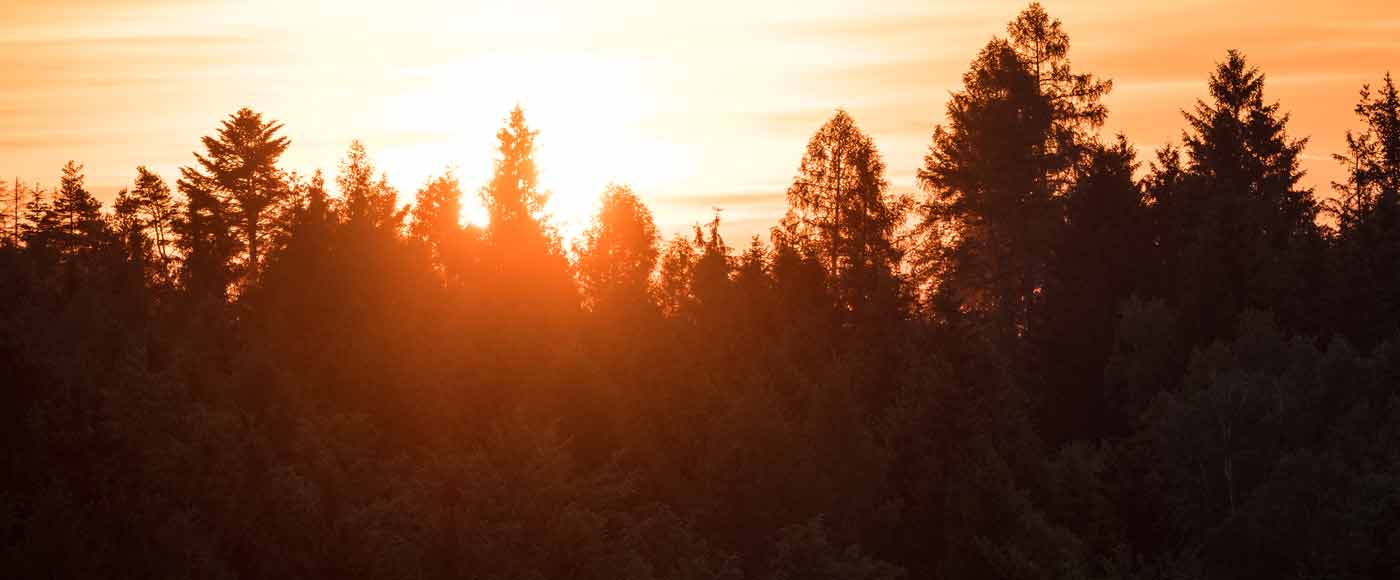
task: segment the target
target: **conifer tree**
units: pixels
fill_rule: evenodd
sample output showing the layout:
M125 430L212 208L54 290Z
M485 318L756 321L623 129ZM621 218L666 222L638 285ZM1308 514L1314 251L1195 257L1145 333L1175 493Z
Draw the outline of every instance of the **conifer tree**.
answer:
M659 235L650 211L629 187L621 185L611 185L603 192L601 207L591 226L584 232L581 240L575 244L578 275L586 299L592 308L616 308L631 304L646 303L649 281L659 254Z
M450 170L430 180L417 192L409 232L414 238L428 245L434 264L453 284L474 283L477 268L482 257L483 234L480 227L461 224L462 200L463 193L456 173Z
M1317 299L1322 238L1315 220L1319 210L1311 189L1302 186L1301 156L1307 140L1290 138L1286 129L1290 117L1264 98L1264 75L1247 63L1242 53L1232 50L1217 66L1208 83L1210 96L1184 115L1191 128L1184 136L1182 165L1177 169L1167 165L1155 167L1148 180L1161 185L1147 190L1161 228L1158 243L1164 253L1163 289L1183 315L1183 330L1193 342L1228 336L1244 308L1273 311L1288 328L1316 332L1316 310L1304 304Z
M18 247L21 242L21 232L23 221L23 210L28 193L23 183L16 177L10 187L7 198L9 212L8 219L9 244L14 247Z
M172 225L177 217L178 207L166 182L158 175L141 165L137 170L138 174L133 188L130 193L135 210L140 220L140 228L150 236L155 254L159 262L159 271L162 281L171 273L171 259Z
M489 269L501 294L499 298L517 307L528 308L539 315L578 309L577 291L557 234L548 223L544 208L549 195L540 187L534 157L534 142L537 132L527 125L522 109L517 106L511 112L506 126L497 132L497 156L492 177L480 194L490 220L486 233L490 252Z
M243 247L242 264L243 273L250 280L257 279L263 259L263 246L273 214L271 210L288 197L289 192L277 163L289 144L289 139L277 134L283 125L275 121L264 120L261 114L243 107L223 121L214 136L202 137L205 153L195 153L196 167L181 167L182 179L198 192L194 196L213 195L219 204L191 199L201 212L222 211L228 215L219 217L240 236Z
M528 128L523 111L518 105L511 112L506 126L497 132L499 158L495 161L492 179L482 190L481 198L489 213L489 232L496 245L521 244L548 244L550 236L543 223L545 205L549 198L548 193L540 189L534 157L534 140L539 132Z
M177 182L177 188L184 197L183 210L172 224L176 245L183 257L179 279L185 290L199 298L222 301L226 298L229 286L235 279L234 259L238 249L238 242L232 235L233 212L216 193L218 186L211 177L185 166L181 171L182 176Z
M810 139L793 184L788 190L789 215L799 241L812 247L813 253L825 266L835 285L839 306L848 311L863 309L883 292L889 293L898 284L892 279L901 254L894 240L895 230L903 225L909 202L906 198L889 194L884 162L872 139L861 131L844 110L839 110Z
M1326 208L1336 219L1338 232L1331 276L1333 314L1329 317L1338 329L1360 345L1371 345L1389 337L1400 324L1400 273L1394 266L1400 259L1400 96L1390 75L1386 74L1375 91L1368 85L1362 87L1359 101L1354 110L1364 126L1360 133L1346 132L1347 152L1333 156L1346 169L1346 181L1332 183L1338 195Z
M101 236L104 223L100 214L101 204L84 186L83 166L73 161L68 161L63 168L59 188L55 193L51 208L59 227L57 240L61 254L70 255L95 249Z
M1062 198L1076 164L1084 158L1092 133L1103 121L1105 112L1100 100L1112 85L1072 71L1068 59L1069 40L1057 20L1050 19L1038 4L1032 4L1008 26L1009 40L995 38L984 47L947 105L947 124L938 126L917 179L928 195L919 208L918 241L913 260L917 278L931 283L935 302L985 321L992 335L1004 340L1028 333L1048 278L1048 264L1063 216Z
M346 224L352 227L379 230L398 231L408 210L396 208L397 192L389 183L385 174L376 175L376 169L362 142L356 140L351 143L346 155L342 160L336 180L340 192Z

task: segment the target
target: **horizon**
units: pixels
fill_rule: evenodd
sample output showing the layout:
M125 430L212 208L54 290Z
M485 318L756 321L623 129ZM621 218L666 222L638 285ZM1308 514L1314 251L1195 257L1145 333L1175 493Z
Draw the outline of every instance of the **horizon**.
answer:
M1023 6L1019 1L965 7L902 1L861 11L836 3L795 14L775 4L755 5L745 21L732 18L739 4L698 8L611 2L584 8L561 2L484 3L447 7L427 2L396 3L392 9L328 10L329 4L261 5L219 1L196 7L163 0L20 2L11 20L0 24L0 56L11 71L11 104L0 110L0 125L10 128L0 144L0 176L51 187L67 159L84 164L90 187L107 206L143 164L171 180L223 118L246 105L281 123L291 142L283 168L332 176L351 139L360 139L406 203L424 182L453 166L469 194L467 215L490 171L495 132L513 105L520 104L539 136L541 184L555 195L550 207L561 232L576 233L590 218L607 182L628 183L652 207L664 236L682 233L720 207L730 240L766 233L786 208L785 196L807 139L836 108L844 108L871 134L886 160L892 191L910 193L934 126L944 122L944 105L975 53ZM1291 115L1290 134L1311 139L1304 154L1305 184L1326 198L1343 169L1330 157L1344 149L1343 129L1358 126L1351 109L1362 84L1374 84L1400 56L1400 21L1368 18L1384 1L1335 7L1325 19L1308 14L1303 2L1288 2L1264 14L1241 3L1102 8L1083 1L1048 4L1073 38L1069 57L1077 70L1114 81L1102 136L1125 133L1146 166L1159 146L1179 140L1185 110L1206 93L1206 77L1229 49L1239 49L1267 76L1266 97Z

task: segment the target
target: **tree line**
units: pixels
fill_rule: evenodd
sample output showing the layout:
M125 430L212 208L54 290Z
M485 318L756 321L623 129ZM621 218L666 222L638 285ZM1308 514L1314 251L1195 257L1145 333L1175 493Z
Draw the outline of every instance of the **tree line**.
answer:
M106 210L85 187L82 165L69 161L53 191L17 181L6 188L0 267L0 441L0 562L13 577L312 577L993 579L1394 578L1400 571L1400 100L1390 75L1361 89L1332 198L1301 185L1304 139L1288 133L1289 114L1266 96L1265 74L1230 50L1207 77L1208 96L1184 112L1183 138L1144 161L1126 137L1101 135L1111 81L1071 68L1069 34L1038 4L1030 4L975 56L932 135L913 196L891 193L880 149L844 110L835 112L802 151L784 215L767 236L729 245L718 215L665 242L640 196L625 185L608 186L592 226L568 244L549 223L533 154L536 133L517 106L500 130L492 177L478 192L488 224L462 225L463 184L451 171L427 180L406 206L360 142L352 143L333 178L283 171L281 124L247 108L226 117L172 183L144 167Z

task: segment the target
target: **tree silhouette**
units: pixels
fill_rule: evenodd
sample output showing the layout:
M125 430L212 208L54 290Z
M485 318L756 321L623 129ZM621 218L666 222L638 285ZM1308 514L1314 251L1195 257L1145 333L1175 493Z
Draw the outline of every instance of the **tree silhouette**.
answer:
M449 279L461 283L472 279L481 257L482 233L479 227L471 225L464 227L460 224L463 192L457 177L451 170L429 181L416 193L416 200L412 210L411 235L429 246L435 263Z
M492 252L490 260L496 286L506 291L499 298L542 314L559 309L577 309L577 299L571 274L557 235L547 222L544 207L549 195L540 189L534 158L534 138L538 133L527 126L522 109L518 106L511 111L506 126L497 132L497 154L491 179L479 194L489 214L487 236Z
M1291 139L1285 131L1289 117L1264 100L1264 76L1237 51L1230 51L1209 79L1210 101L1198 101L1194 111L1184 114L1191 128L1184 136L1185 163L1178 178L1166 178L1179 170L1169 167L1155 167L1153 180L1167 186L1149 189L1149 194L1164 229L1159 245L1166 251L1164 283L1182 311L1194 314L1182 330L1197 338L1226 337L1245 307L1271 310L1294 325L1315 316L1304 304L1316 291L1316 254L1322 242L1315 221L1319 209L1311 190L1298 185L1303 173L1298 165L1306 139Z
M690 240L684 236L678 235L667 242L660 255L657 288L658 297L663 310L667 315L676 316L689 307L691 300L691 292L690 287L693 270L697 257Z
M171 270L170 244L171 228L176 217L178 209L168 186L163 179L143 166L139 166L137 170L138 174L134 186L129 195L133 210L139 221L136 225L143 231L150 230L153 234L154 249L160 262L159 279L165 281Z
M617 308L624 305L646 303L650 277L657 264L660 237L650 211L629 187L622 185L610 185L602 194L600 210L593 223L574 246L578 262L577 268L580 284L590 306L595 309Z
M37 185L29 190L30 198L26 203L21 234L26 247L32 251L51 251L56 250L56 239L60 226L58 215L52 211L52 204L46 197L46 191Z
M459 181L451 170L430 180L418 191L413 205L410 232L413 236L439 247L450 242L452 237L462 229L460 222L462 193Z
M21 230L23 222L22 212L28 193L19 178L15 178L8 193L7 198L9 212L8 216L9 244L13 247L18 247L21 242Z
M113 204L112 226L125 252L128 261L137 265L138 269L143 271L143 277L151 256L152 245L150 239L146 236L144 219L139 213L139 203L129 190L125 188L118 192Z
M248 279L257 279L262 261L262 248L270 215L269 210L287 197L288 192L277 162L290 143L289 139L276 135L283 125L274 121L264 121L261 114L244 107L223 121L215 136L202 137L205 153L195 153L196 167L181 167L182 180L200 191L196 195L213 195L228 213L228 223L242 239L244 253L242 267ZM205 211L212 211L213 204L201 200L194 203Z
M1400 323L1400 303L1395 298L1400 282L1393 266L1400 257L1400 95L1388 73L1376 92L1363 85L1355 112L1366 127L1360 133L1346 132L1347 153L1333 156L1347 171L1346 182L1332 184L1338 195L1326 209L1337 219L1338 234L1336 258L1333 264L1332 285L1338 325L1352 340L1364 345L1372 345L1388 337Z
M1112 81L1095 79L1093 75L1072 72L1068 58L1070 42L1059 20L1051 18L1038 2L1033 2L1007 26L1009 44L1023 63L1030 67L1038 96L1048 101L1052 119L1049 135L1035 156L1037 168L1052 191L1063 191L1076 162L1091 151L1095 132L1103 123L1108 113L1101 100L1112 88Z
M362 143L357 140L351 143L346 155L341 162L336 182L341 194L346 224L352 227L379 230L387 229L396 230L401 227L408 210L396 208L397 192L387 181L387 175L381 174L376 178L374 165Z
M699 225L694 226L693 244L696 258L691 269L689 286L696 317L713 321L727 314L730 305L731 275L733 271L733 262L729 248L720 234L721 218L717 210L712 220L703 227Z
M837 300L843 309L860 310L896 285L892 278L901 256L894 239L895 230L903 225L909 202L906 198L887 194L888 184L884 176L885 165L873 141L859 129L845 110L839 110L810 139L796 178L787 192L790 220L795 226L794 233L802 243L811 245L814 254L823 263L836 287Z
M1005 41L996 40L985 47L964 78L964 90L954 94L948 105L949 125L936 127L931 148L919 173L920 185L931 194L921 206L920 247L915 256L921 277L935 281L935 290L964 311L1001 318L993 325L1001 335L1014 335L1024 330L1043 275L1044 259L1058 218L1056 204L1036 168L1036 156L1051 128L1047 103L1036 97L1035 80Z
M229 286L235 279L234 261L238 244L232 233L235 219L229 207L217 193L219 186L213 177L191 168L181 167L181 177L177 182L177 188L185 198L182 214L171 225L176 238L176 244L183 257L180 278L183 287L199 299L221 303L225 300Z
M93 250L100 242L104 223L100 213L101 205L92 194L85 189L82 165L69 160L63 168L59 188L55 193L51 208L58 225L57 242L61 253L68 255Z
M1092 131L1102 124L1106 112L1099 101L1112 85L1071 71L1067 57L1069 42L1058 21L1050 19L1039 4L1032 4L1008 25L1009 41L995 38L986 45L963 78L963 89L954 94L947 107L948 124L938 126L917 178L929 195L920 208L919 243L914 255L917 276L933 282L937 302L950 304L959 311L987 319L993 333L1004 340L1028 332L1048 277L1047 264L1063 218L1062 197L1071 180L1073 170L1088 150Z
M547 244L549 236L543 225L543 211L549 195L539 188L537 170L534 160L534 140L538 132L530 129L526 123L522 109L517 105L511 112L506 126L497 132L499 158L495 161L492 179L481 191L481 198L489 214L489 234L497 246Z

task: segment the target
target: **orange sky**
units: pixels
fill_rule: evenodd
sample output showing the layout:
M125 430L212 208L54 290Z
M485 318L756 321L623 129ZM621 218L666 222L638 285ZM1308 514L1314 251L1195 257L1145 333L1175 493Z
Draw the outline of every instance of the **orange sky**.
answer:
M651 205L664 232L708 219L712 207L723 207L732 244L775 223L807 138L836 107L845 107L882 148L894 187L907 191L945 102L977 50L1026 4L1022 2L828 1L709 0L705 2L528 0L473 2L295 0L0 0L0 95L0 174L53 185L64 160L85 162L90 187L106 200L145 164L170 179L222 117L246 104L284 123L293 143L284 159L288 168L333 170L351 139L359 137L405 195L446 166L455 166L470 192L486 181L496 129L517 101L538 130L543 184L555 192L554 213L568 231L585 217L608 180L630 183ZM1293 115L1292 133L1312 138L1307 154L1308 183L1324 194L1338 171L1329 155L1340 150L1359 86L1400 65L1400 10L1392 0L1353 2L1212 2L1189 0L1156 6L1078 1L1046 2L1074 40L1070 56L1077 69L1115 80L1106 133L1122 131L1145 153L1180 136L1180 111L1205 93L1205 78L1228 48L1239 48L1268 75L1267 93Z

